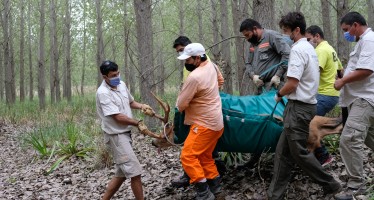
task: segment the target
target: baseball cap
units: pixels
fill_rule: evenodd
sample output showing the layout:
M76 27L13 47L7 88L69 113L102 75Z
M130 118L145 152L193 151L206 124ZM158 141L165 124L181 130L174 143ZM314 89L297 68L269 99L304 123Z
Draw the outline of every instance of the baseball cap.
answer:
M183 53L177 58L180 60L184 60L192 56L200 56L204 54L205 54L205 48L199 43L192 43L190 44L189 44L185 47Z

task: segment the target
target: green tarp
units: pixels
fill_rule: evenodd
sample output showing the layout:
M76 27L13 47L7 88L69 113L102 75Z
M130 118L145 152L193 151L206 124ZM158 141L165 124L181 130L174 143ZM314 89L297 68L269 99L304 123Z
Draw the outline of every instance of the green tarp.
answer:
M224 132L222 136L219 140L216 147L218 151L227 152L241 152L245 153L266 152L265 151L274 152L280 135L283 128L283 123L272 116L272 112L274 111L274 115L282 117L287 100L283 97L283 102L279 102L275 109L276 103L274 99L277 90L272 90L257 96L235 96L224 93L220 93L222 104L222 108L224 123ZM189 133L189 126L183 124L184 118L184 113L179 113L176 108L174 121L175 143L183 143Z

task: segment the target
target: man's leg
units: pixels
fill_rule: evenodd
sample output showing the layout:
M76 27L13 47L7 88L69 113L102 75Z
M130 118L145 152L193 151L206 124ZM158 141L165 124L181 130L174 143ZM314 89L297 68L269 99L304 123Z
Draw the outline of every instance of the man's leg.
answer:
M102 200L110 200L112 196L116 193L122 184L125 180L125 177L113 177L110 182L109 182L106 190L103 196Z
M138 176L132 177L131 180L131 187L134 194L136 200L143 200L144 198L142 186L141 177L139 174Z

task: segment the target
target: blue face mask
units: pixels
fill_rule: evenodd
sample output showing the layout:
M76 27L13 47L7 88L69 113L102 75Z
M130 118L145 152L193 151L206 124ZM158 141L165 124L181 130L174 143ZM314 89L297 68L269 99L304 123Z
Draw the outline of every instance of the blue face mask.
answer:
M117 77L110 78L109 80L109 84L114 87L118 86L119 85L121 80L119 75L118 77L117 75Z
M347 31L348 32L344 32L344 36L347 41L350 42L355 42L356 40L356 36L352 35Z

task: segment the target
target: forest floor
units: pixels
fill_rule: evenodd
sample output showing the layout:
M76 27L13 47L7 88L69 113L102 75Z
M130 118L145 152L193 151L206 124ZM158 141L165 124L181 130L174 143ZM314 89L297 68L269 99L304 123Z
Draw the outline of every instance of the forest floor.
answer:
M95 159L80 159L73 157L63 162L58 169L49 175L43 175L45 171L53 162L47 163L47 159L40 159L32 148L22 148L18 138L26 128L0 124L0 199L25 199L29 200L38 199L48 200L53 199L83 199L100 199L106 187L114 172L114 166L98 168ZM195 193L192 186L186 188L174 189L170 185L171 180L180 175L182 170L179 158L180 149L176 146L159 152L152 146L148 137L133 134L133 147L143 168L142 182L146 199L163 199L167 200L188 199L194 199ZM223 188L224 192L220 199L232 200L237 199L265 199L266 190L270 183L272 174L272 159L262 162L259 168L251 170L244 170L230 169L223 177ZM302 174L300 169L294 168L287 192L287 199L334 199L330 197L325 197L320 186L312 182L310 178ZM367 155L364 166L366 175L373 186L374 162L374 153L366 149ZM340 181L339 177L344 167L339 155L335 155L336 160L326 170ZM134 199L128 179L112 199ZM370 196L360 196L356 199L370 199Z

